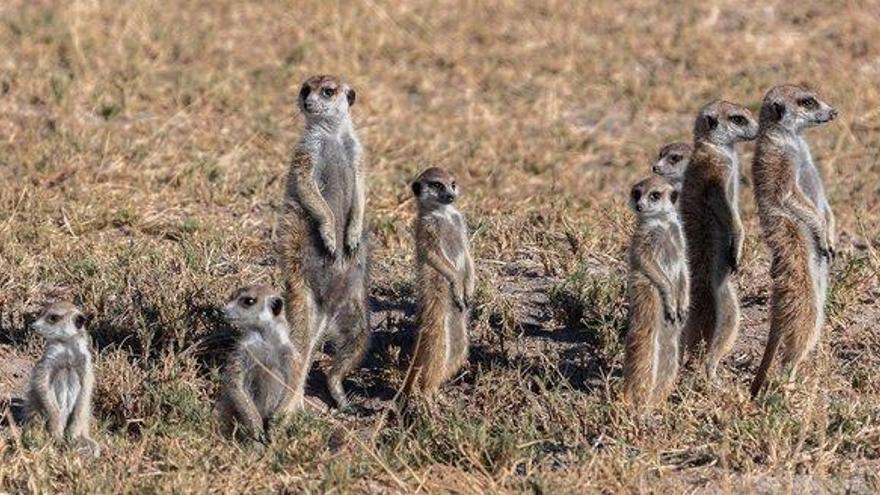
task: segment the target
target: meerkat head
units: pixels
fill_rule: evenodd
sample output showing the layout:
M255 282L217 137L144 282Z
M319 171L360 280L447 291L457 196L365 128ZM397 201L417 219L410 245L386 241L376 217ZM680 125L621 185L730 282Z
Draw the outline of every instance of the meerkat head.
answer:
M659 218L676 214L676 205L679 194L667 180L658 176L652 176L638 182L632 186L630 196L630 206L640 219Z
M411 185L412 190L420 208L428 210L433 209L454 203L459 194L457 184L455 178L448 172L442 169L436 167L432 167L421 173Z
M758 125L749 110L742 106L725 101L717 100L708 104L701 109L696 119L694 129L694 141L706 141L719 145L731 145L739 141L748 141L757 137Z
M838 116L838 110L823 101L819 100L815 92L803 86L795 85L781 85L773 88L766 94L762 103L760 118L762 125L766 126L775 125L796 132L804 129L833 121Z
M45 337L48 340L64 340L79 336L85 332L86 318L78 308L70 303L62 302L50 303L45 307L38 318L32 325L33 330Z
M286 323L284 302L279 293L265 286L256 285L238 289L224 307L224 311L228 321L240 329L272 327L278 324Z
M343 119L348 116L350 107L354 105L356 98L355 90L335 76L327 75L319 75L308 78L302 85L298 97L298 105L308 121L333 121Z
M689 163L693 149L691 144L683 142L675 142L661 147L656 160L652 167L653 172L673 183L677 183L682 182L685 171Z

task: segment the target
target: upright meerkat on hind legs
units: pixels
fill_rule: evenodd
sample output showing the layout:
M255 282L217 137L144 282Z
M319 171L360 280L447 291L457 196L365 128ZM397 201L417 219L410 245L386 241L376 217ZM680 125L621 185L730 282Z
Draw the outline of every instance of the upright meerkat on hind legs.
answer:
M419 395L430 396L466 362L468 349L468 308L472 301L475 285L475 271L470 251L466 224L463 215L454 205L459 190L453 175L439 168L428 168L411 184L418 206L415 226L418 308L417 324L418 334L415 350L404 387L405 396Z
M761 391L778 347L782 346L782 364L789 369L789 380L793 381L799 366L818 341L824 321L824 311L830 262L835 250L835 220L825 194L821 177L802 133L805 129L834 121L838 111L819 99L815 92L801 86L784 85L772 88L763 100L760 116L760 129L753 165L754 192L764 239L772 255L770 274L772 281L769 336L765 352L751 388L753 397Z
M689 303L688 270L682 229L676 207L679 192L662 177L653 176L637 183L631 189L630 206L637 215L637 222L629 250L629 271L628 284L629 316L624 367L624 399L634 406L648 406L663 401L671 391L678 373L681 332Z
M295 390L289 404L282 405L284 410L293 411L303 408L305 382L315 354L326 339L335 344L336 355L327 379L330 394L339 408L348 404L342 383L346 375L359 364L367 348L369 339L369 323L367 303L367 245L364 227L365 192L362 150L350 117L350 109L356 99L356 91L336 77L323 75L310 78L301 87L297 102L306 119L305 131L293 153L284 200L285 209L280 226L281 237L280 256L286 288L287 312L293 342L303 355L293 363L289 386Z
M694 128L694 150L684 176L680 211L684 225L691 279L691 305L684 331L684 340L688 351L694 351L702 341L706 345L705 370L710 381L715 381L720 360L730 351L738 332L740 313L738 297L731 277L738 269L742 251L743 231L738 208L739 162L735 146L737 142L751 140L757 136L758 125L747 108L724 101L715 101L703 107L697 116Z
M57 443L64 439L95 457L100 456L100 448L89 434L92 406L92 397L95 381L94 370L89 342L85 327L86 319L79 309L69 303L59 302L48 305L33 325L34 330L43 336L47 342L46 350L33 369L27 400L28 412L38 414L44 418L51 436Z

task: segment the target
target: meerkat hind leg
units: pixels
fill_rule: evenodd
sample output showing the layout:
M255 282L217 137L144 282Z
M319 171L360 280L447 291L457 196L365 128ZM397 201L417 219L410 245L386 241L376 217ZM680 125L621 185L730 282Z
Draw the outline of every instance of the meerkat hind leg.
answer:
M708 350L706 364L706 375L710 382L718 382L717 371L720 362L730 350L734 343L738 333L740 314L738 297L731 281L727 280L716 290L716 302L717 310L715 331L712 336L712 340L708 344Z
M342 409L348 406L348 400L344 390L343 383L346 376L356 367L360 364L369 344L369 327L368 316L364 304L355 301L349 307L348 317L344 319L343 323L352 325L338 334L333 364L327 376L327 382L330 393L338 408Z

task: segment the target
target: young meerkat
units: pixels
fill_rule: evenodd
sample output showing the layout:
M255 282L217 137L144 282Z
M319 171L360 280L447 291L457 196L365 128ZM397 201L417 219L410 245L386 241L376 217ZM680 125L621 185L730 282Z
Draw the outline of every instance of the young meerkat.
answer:
M298 104L305 117L305 131L294 151L290 166L284 202L285 208L279 228L281 234L280 263L284 272L287 313L294 345L303 354L293 364L289 385L296 391L288 411L302 409L306 378L316 352L327 339L334 343L336 354L327 378L329 391L337 406L345 407L347 402L342 383L346 375L359 364L368 346L369 324L367 301L368 277L366 235L364 228L365 192L362 149L354 130L349 111L356 98L355 90L334 76L321 75L310 78L300 88Z
M738 207L740 172L735 143L755 139L758 126L748 109L741 106L723 101L715 101L703 107L697 116L694 129L694 149L683 181L680 210L684 225L691 279L691 304L684 332L686 350L693 351L702 340L707 350L705 365L707 377L712 381L716 380L718 364L731 348L738 332L740 314L738 297L731 276L737 272L742 252L743 230Z
M837 110L819 99L816 93L802 86L784 85L772 88L763 100L760 116L760 129L753 166L754 193L765 241L772 254L770 274L772 283L769 338L763 358L751 388L753 397L761 391L778 346L782 344L782 363L789 371L789 380L793 381L799 365L815 346L820 336L823 324L829 265L835 249L835 220L825 194L822 180L802 132L806 129L833 121L837 116Z
M75 305L64 302L58 302L47 305L31 328L47 340L46 350L35 366L31 376L27 402L30 412L42 416L45 420L51 437L56 441L66 440L71 444L95 457L100 457L100 448L89 434L92 411L92 400L95 378L89 339L85 328L86 318Z
M689 278L683 231L676 209L679 193L667 180L656 175L636 183L631 189L630 206L637 216L636 226L629 249L628 297L629 301L629 326L625 341L626 354L624 366L624 399L632 405L647 406L664 401L673 388L678 371L680 338L689 303Z
M284 409L293 397L293 390L287 387L293 364L300 357L290 340L283 299L279 293L265 286L251 286L237 290L224 308L227 320L241 332L224 372L220 396L215 409L224 430L234 433L239 426L247 436L264 442L269 440L269 423L278 411Z
M690 143L682 142L673 142L662 147L659 152L657 158L652 166L652 172L664 178L680 193L682 188L682 184L684 179L684 174L690 161L693 151L693 147Z
M468 336L467 329L469 310L475 288L475 273L473 260L470 253L466 222L462 214L454 205L459 193L455 178L447 171L437 168L428 168L411 185L418 209L414 225L416 249L418 311L417 316L418 336L403 392L408 396L419 395L430 396L466 362L468 350Z

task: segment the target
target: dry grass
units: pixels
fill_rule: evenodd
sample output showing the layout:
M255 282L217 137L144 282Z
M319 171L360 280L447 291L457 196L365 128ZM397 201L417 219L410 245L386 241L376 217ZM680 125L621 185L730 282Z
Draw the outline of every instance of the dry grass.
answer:
M60 294L71 296L94 316L91 327L98 352L97 433L106 455L98 463L52 447L40 431L0 432L0 492L390 491L532 492L732 490L803 491L880 490L879 310L880 284L880 5L874 1L808 2L545 2L361 2L49 1L11 0L0 6L0 349L6 367L37 354L41 344L24 329L41 301ZM748 239L739 281L746 319L740 342L722 371L724 386L711 388L686 371L668 407L649 417L633 418L617 405L624 322L623 254L631 222L624 195L665 141L687 138L695 109L717 96L756 107L767 87L784 81L808 81L841 110L841 120L809 134L839 220L842 256L835 262L827 331L801 388L787 398L775 393L754 404L745 396L766 332L767 261L748 184L741 190ZM376 344L366 365L349 383L357 413L307 414L280 428L272 446L261 450L228 442L214 432L209 411L229 333L215 309L235 285L279 280L270 249L288 153L303 123L294 110L295 89L308 74L343 73L360 92L354 116L369 157L369 215L373 233ZM401 381L405 350L412 337L411 243L408 180L428 163L448 167L461 178L480 278L472 360L463 376L447 388L438 410L403 425L382 412ZM22 373L0 382L0 396L21 385ZM325 395L319 371L309 385L315 402Z

